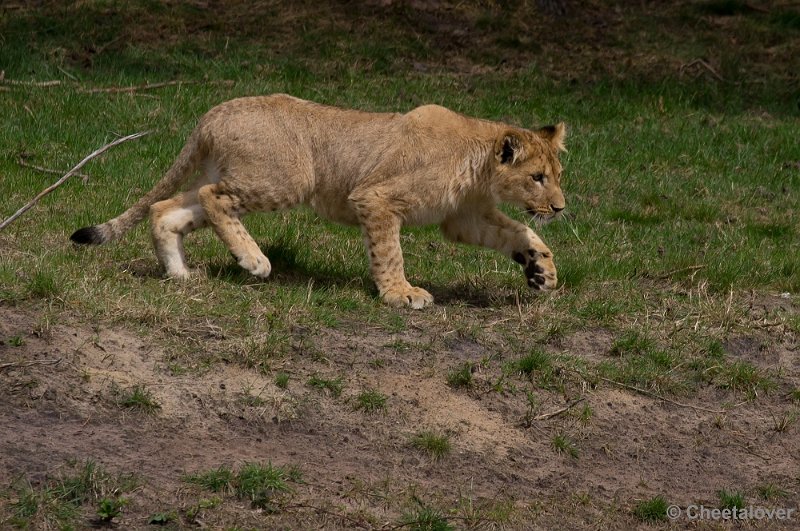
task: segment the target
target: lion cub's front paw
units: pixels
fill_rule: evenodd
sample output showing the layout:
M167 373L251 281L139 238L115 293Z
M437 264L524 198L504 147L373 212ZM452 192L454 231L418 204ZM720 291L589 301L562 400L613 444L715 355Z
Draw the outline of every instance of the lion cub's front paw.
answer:
M433 296L428 292L421 288L411 286L403 287L391 288L385 291L382 295L383 302L396 307L409 306L414 309L420 309L433 303Z
M552 254L548 251L538 251L534 249L529 249L523 253L518 252L513 255L514 260L524 266L524 270L529 287L546 291L555 288L557 284L557 272L552 258Z

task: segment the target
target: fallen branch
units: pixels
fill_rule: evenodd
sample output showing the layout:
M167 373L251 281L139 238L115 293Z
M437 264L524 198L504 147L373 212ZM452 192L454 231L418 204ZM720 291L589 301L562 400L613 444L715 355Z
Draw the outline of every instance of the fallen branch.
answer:
M348 515L335 512L324 509L323 508L307 504L299 503L288 505L283 507L284 510L295 509L311 509L318 513L337 518L350 522L351 524L360 528L371 529L372 526L361 521L353 518Z
M533 418L533 420L543 420L551 418L562 414L568 411L578 404L584 401L586 398L582 397L576 400L575 400L564 407L555 411L548 413L539 415Z
M139 91L149 90L172 86L178 86L188 84L231 84L234 82L230 80L206 81L196 81L190 80L186 81L178 80L172 81L144 84L145 85L122 87L104 87L88 89L82 89L81 92L92 94L95 93L131 93Z
M727 411L721 410L715 410L689 404L678 402L665 397L653 392L637 387L603 377L600 377L601 380L618 386L623 388L628 389L653 398L682 407L689 408L706 412L718 414L723 414Z
M62 81L58 80L42 81L25 81L8 79L4 78L0 78L0 84L4 84L14 86L39 87L48 87L61 85Z
M681 66L680 71L682 72L696 65L699 65L708 71L714 77L720 81L724 82L724 79L709 63L702 59L699 58Z
M61 175L64 173L59 170L55 170L27 163L22 159L17 160L18 165L38 171L45 173ZM89 176L85 174L75 173L74 175L82 178L85 183L89 180Z
M706 267L706 265L694 265L685 267L672 270L665 273L656 277L657 279L661 280L666 279L678 273L689 271L696 271L702 269Z
M145 131L119 138L99 148L90 154L52 185L42 191L32 200L21 208L11 216L0 224L0 230L4 229L11 223L36 204L40 200L65 182L70 177L75 174L88 162L112 147L127 141L139 138L149 133L149 131Z
M55 365L59 364L62 360L62 358L56 358L58 359L46 360L36 360L25 362L15 362L0 364L0 370L11 368L19 368L28 367L36 365Z

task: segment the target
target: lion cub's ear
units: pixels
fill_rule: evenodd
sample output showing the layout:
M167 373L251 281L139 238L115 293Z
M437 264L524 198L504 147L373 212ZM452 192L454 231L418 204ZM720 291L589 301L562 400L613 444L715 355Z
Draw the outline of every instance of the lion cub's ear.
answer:
M517 132L511 131L507 131L497 139L495 147L495 154L498 161L502 164L513 164L522 157L524 153L523 142L522 138Z
M561 122L556 125L545 126L535 131L536 134L548 141L557 149L561 151L566 151L564 142L566 135L566 126L564 122Z

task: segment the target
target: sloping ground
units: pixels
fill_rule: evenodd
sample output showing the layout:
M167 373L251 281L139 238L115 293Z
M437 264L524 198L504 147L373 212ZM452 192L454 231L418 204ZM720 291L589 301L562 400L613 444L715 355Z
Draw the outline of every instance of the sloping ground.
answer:
M781 499L765 501L749 496L752 506L797 507L800 445L795 424L777 432L776 423L787 409L787 398L774 394L732 405L736 395L709 388L681 405L606 386L585 391L592 417L581 422L571 412L525 421L525 397L488 391L479 384L472 391L447 387L443 374L460 356L480 357L482 346L468 340L454 341L450 352L427 353L414 347L396 350L398 337L384 332L328 331L323 336L329 374L347 374L348 385L339 399L303 385L318 364L299 353L284 361L293 378L285 391L254 370L219 363L203 373L173 374L160 344L118 328L94 327L62 317L57 325L43 325L41 312L17 307L0 307L0 338L21 337L22 346L2 345L0 384L0 485L23 479L36 486L65 473L68 463L92 459L114 473L136 473L139 487L123 496L130 501L117 521L121 528L143 528L152 514L175 510L182 525L273 527L392 527L417 497L455 510L453 523L488 527L575 527L593 525L627 528L639 522L629 513L636 501L660 494L677 505L703 504L716 508L719 489L747 488L749 493L761 485L795 486ZM251 461L298 466L304 476L274 514L250 508L249 503L227 496L219 506L196 513L190 510L211 494L182 481L183 475ZM795 386L800 382L800 363L795 345L775 348L764 360L750 359L780 373ZM409 445L411 437L423 428L450 434L453 451L437 462ZM563 340L566 349L577 349L586 359L604 357L609 345L607 332L585 331ZM118 394L134 385L145 385L161 408L151 415L119 406ZM387 393L387 411L370 414L354 409L358 381ZM576 459L553 450L553 434L569 431L580 453ZM429 332L402 333L406 345L425 345ZM544 416L567 406L551 393ZM86 518L94 517L89 503Z

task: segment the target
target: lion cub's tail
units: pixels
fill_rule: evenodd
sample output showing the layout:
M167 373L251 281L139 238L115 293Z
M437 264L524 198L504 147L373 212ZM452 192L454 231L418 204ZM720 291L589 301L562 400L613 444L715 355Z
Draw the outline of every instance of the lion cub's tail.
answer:
M146 217L150 206L175 194L181 186L198 168L206 154L201 147L200 134L196 128L171 167L160 181L136 203L120 215L102 224L81 228L74 232L69 238L74 242L80 244L102 244L120 238L132 228Z

